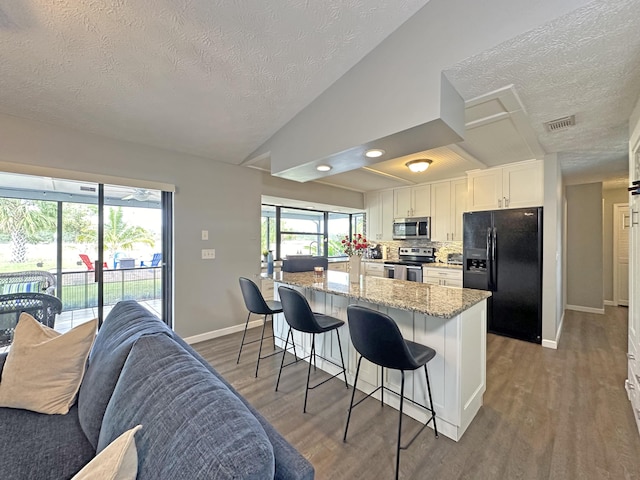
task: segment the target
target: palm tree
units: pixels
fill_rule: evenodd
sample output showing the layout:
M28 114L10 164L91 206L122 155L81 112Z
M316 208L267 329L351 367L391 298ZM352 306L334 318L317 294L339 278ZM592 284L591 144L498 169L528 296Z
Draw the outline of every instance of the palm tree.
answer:
M104 244L112 256L119 250L132 250L136 244L143 243L153 247L155 243L152 233L140 226L129 226L123 219L122 206L115 208L110 208L108 212L108 220L104 226Z
M43 232L55 230L56 220L56 216L46 203L49 202L39 202L31 200L19 199L0 198L0 229L9 234L12 245L11 263L22 263L26 261L26 246L30 238L34 238L40 236Z

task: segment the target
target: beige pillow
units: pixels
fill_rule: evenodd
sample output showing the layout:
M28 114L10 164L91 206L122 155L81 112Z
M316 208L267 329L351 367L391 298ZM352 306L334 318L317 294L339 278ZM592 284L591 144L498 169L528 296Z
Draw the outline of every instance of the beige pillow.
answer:
M134 435L142 427L139 425L122 434L111 443L70 480L135 480L137 475L138 465L138 459Z
M0 381L0 407L19 408L47 414L66 414L73 404L84 374L87 358L96 334L97 319L82 324L63 334L56 331L38 322L30 314L22 313L15 330L13 341L6 360Z

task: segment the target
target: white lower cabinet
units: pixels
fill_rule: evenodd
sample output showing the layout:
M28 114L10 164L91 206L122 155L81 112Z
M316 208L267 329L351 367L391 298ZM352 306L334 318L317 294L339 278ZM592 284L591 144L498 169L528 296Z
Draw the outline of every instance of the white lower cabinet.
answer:
M347 382L353 386L359 356L351 342L348 329L347 305L357 304L388 314L396 321L404 338L434 348L438 354L428 364L432 395L437 416L438 432L456 441L459 440L481 407L486 386L486 301L482 301L453 318L445 319L360 301L342 296L306 288L294 287L307 298L312 310L330 315L345 321L345 325L339 329L340 343L347 370ZM422 405L428 405L424 369L405 373L405 396ZM380 368L363 358L357 388L368 394L380 385ZM340 350L335 332L316 335L316 352L340 365ZM311 347L311 335L295 333L297 356L309 356ZM288 327L282 313L274 316L274 329L278 337L276 344L282 348ZM428 419L427 410L405 401L404 413L423 423ZM385 369L384 385L400 393L401 374L397 371ZM339 372L339 367L317 357L317 367L333 375ZM399 395L385 391L384 402L399 409ZM344 381L341 374L332 381ZM380 400L380 391L374 396Z
M449 286L462 288L463 285L462 270L456 270L434 267L423 267L423 283L444 286Z
M330 270L346 272L347 268L348 262L344 261L345 262L329 262L328 265L328 269Z
M364 270L364 274L369 276L384 277L384 266L382 263L368 262L363 262Z

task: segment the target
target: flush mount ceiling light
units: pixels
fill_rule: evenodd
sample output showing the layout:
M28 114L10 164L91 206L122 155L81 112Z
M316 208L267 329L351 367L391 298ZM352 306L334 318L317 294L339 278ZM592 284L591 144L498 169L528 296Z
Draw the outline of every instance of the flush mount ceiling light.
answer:
M327 172L331 170L332 168L331 166L327 165L319 165L316 167L317 171L323 172Z
M370 149L365 152L365 156L369 158L377 158L381 156L385 153L385 151L380 149Z
M426 171L432 162L432 160L428 159L416 159L418 160L413 160L405 164L412 172L417 173Z

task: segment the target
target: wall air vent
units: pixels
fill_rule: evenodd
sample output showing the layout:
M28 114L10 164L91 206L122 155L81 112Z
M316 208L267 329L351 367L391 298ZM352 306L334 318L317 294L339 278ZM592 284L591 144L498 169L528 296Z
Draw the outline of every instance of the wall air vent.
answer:
M96 188L94 187L84 186L80 186L80 190L82 191L91 192L95 192L96 190Z
M563 130L575 125L575 115L571 115L550 121L544 123L545 126L548 132L555 132Z

